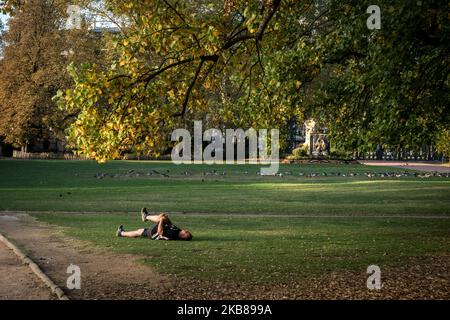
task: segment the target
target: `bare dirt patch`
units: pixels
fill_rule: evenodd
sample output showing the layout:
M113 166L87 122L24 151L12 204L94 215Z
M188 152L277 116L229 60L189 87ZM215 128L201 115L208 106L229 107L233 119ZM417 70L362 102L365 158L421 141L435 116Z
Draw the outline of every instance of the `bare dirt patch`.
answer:
M158 274L152 269L137 262L138 257L126 255L114 255L92 247L88 244L62 235L61 229L44 224L25 214L17 214L18 220L8 219L0 219L0 231L22 248L57 285L61 287L70 299L150 299L159 297L158 292L165 289L171 282L168 278ZM81 268L81 290L67 290L66 283L69 276L67 269L70 264L75 264Z
M445 257L437 258L430 257L422 259L417 265L411 265L400 268L382 268L382 287L380 291L367 289L367 278L366 269L359 272L352 272L346 271L329 273L320 277L311 277L299 283L285 283L272 286L228 284L198 281L192 281L185 286L186 294L174 293L175 297L183 299L188 292L196 299L247 299L308 300L312 299L337 300L346 299L350 300L361 299L398 299L402 300L417 299L450 299L450 256Z
M7 213L8 217L0 213L0 231L24 249L28 254L55 283L60 286L70 299L450 299L450 255L439 257L424 257L404 267L388 268L381 266L383 287L380 291L369 291L366 286L367 275L365 269L358 272L332 272L323 276L310 278L298 283L282 283L274 285L257 285L198 280L162 275L150 267L139 263L139 256L112 254L81 241L63 235L62 229L39 222L27 214L19 213ZM71 264L79 265L82 273L81 290L68 290L66 286L67 276L67 267ZM6 278L0 280L8 283L6 287L14 287L21 276L16 277L14 272L14 280ZM38 285L25 283L21 291L23 295L32 287ZM30 298L34 297L30 290Z

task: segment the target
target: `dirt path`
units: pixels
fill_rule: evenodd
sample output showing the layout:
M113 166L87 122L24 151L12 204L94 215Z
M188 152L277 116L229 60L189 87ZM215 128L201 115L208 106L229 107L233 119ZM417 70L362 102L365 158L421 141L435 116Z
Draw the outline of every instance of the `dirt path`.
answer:
M27 265L22 264L22 261L17 257L13 251L0 242L0 299L3 300L7 299L10 300L46 300L55 298L49 288L44 285L31 270ZM10 276L14 274L14 278Z
M0 215L0 232L20 246L40 267L67 295L71 299L151 299L159 297L158 291L166 291L172 282L165 277L158 274L152 269L137 262L137 257L125 255L115 255L95 249L80 241L62 236L60 229L36 221L30 216L23 214L16 215ZM70 264L79 265L81 272L81 289L69 290L66 285L67 279L70 275L66 271Z
M62 229L39 222L27 214L21 213L0 213L0 231L24 249L28 254L55 283L61 287L70 299L450 299L450 255L438 257L424 257L403 267L391 268L382 268L383 289L379 291L369 291L366 286L367 275L365 270L353 272L333 272L319 277L309 278L297 283L282 283L270 286L206 281L166 276L159 274L149 267L138 262L139 257L130 255L115 255L103 250L97 249L86 243L62 235ZM28 299L36 296L31 289L39 285L21 281L21 274L6 270L0 274L14 274L14 279L0 278L0 294L5 287L7 291L15 292L15 288ZM67 276L67 268L71 263L81 268L81 290L68 290L66 286ZM7 268L8 264L0 260L2 268ZM17 269L17 263L11 266Z

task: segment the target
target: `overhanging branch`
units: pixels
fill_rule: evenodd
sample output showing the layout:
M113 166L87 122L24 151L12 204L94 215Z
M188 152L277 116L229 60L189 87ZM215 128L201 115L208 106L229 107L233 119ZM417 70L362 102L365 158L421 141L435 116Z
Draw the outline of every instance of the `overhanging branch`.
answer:
M258 40L256 41L261 41L265 31L270 21L278 9L281 2L281 0L273 0L270 5L268 10L257 30L254 34L250 34L246 33L232 38L227 41L222 47L222 50L226 50L230 48L234 45L242 41L253 39Z

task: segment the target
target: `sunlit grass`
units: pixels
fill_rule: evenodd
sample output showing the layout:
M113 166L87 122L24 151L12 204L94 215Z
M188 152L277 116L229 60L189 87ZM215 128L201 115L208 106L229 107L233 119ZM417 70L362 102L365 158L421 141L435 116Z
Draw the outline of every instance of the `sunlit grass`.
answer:
M64 227L66 234L88 241L101 248L115 252L139 255L143 262L155 267L159 272L204 279L258 283L285 283L300 282L306 277L324 274L331 271L354 270L364 272L368 265L377 264L383 269L387 266L401 266L414 262L416 258L431 255L437 256L450 253L450 219L358 218L315 218L220 216L198 216L174 215L172 220L181 227L189 228L195 236L193 242L170 242L153 241L141 238L135 239L118 238L113 234L119 224L123 224L129 230L143 227L137 214L34 214L41 220Z
M434 178L423 180L414 177L371 179L364 177L363 172L386 172L386 168L368 167L357 165L282 165L279 172L291 172L284 177L263 177L256 175L260 167L248 165L215 166L203 165L185 165L177 166L167 162L138 162L134 161L112 162L102 165L89 161L23 161L1 160L0 165L0 210L111 212L137 212L143 205L154 211L227 214L278 214L301 215L381 215L400 214L429 215L450 214L450 178ZM314 178L299 176L300 172L305 174L313 172L350 173L360 173L355 177L322 176ZM169 178L158 175L136 177L128 172L148 171L169 172ZM225 176L204 175L214 170L227 172ZM107 175L103 180L95 178L100 172ZM184 175L188 170L191 175Z
M413 263L417 257L448 254L450 246L450 219L436 219L431 216L450 216L450 178L432 178L425 180L413 177L367 179L365 172L405 171L401 169L371 168L360 165L281 165L280 172L287 173L282 177L262 177L257 174L259 167L247 165L216 166L198 165L176 166L167 162L138 162L132 161L112 162L102 165L88 161L22 161L0 160L0 210L26 210L44 221L64 227L67 234L88 241L101 248L115 252L139 255L143 262L156 268L161 272L205 279L259 283L297 282L309 276L340 270L365 270L370 263L383 266ZM126 239L114 237L118 224L124 224L128 230L144 227L139 218L139 209L144 206L155 212L169 212L176 223L191 230L195 236L193 242L161 242L144 239ZM304 176L310 173L359 173L356 177L321 176L312 178ZM131 172L151 170L168 173L170 177L141 175L136 177ZM226 171L226 175L207 175L213 171ZM402 217L411 215L432 217L427 219ZM75 212L98 212L79 215ZM99 173L104 174L105 178L97 179Z

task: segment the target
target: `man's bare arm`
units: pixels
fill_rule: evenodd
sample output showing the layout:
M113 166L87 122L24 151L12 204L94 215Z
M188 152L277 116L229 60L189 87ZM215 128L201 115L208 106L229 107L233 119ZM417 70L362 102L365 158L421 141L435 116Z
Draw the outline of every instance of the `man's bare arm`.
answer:
M160 219L158 223L157 232L157 233L159 236L163 236L164 228L163 229L164 225L164 219Z
M171 225L171 223L166 214L162 214L159 216L161 216L158 223L157 233L159 236L163 236L164 230L164 225L169 224L167 225Z

